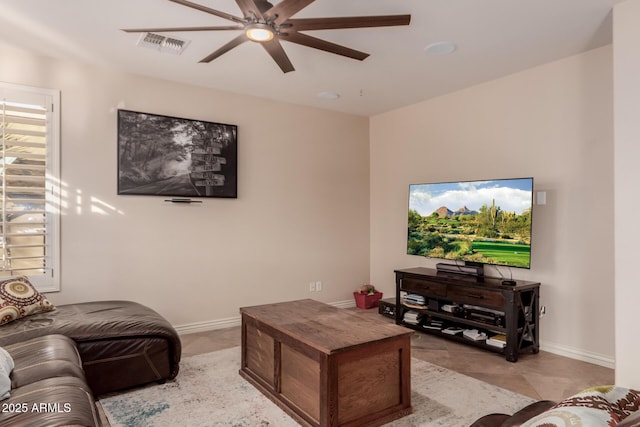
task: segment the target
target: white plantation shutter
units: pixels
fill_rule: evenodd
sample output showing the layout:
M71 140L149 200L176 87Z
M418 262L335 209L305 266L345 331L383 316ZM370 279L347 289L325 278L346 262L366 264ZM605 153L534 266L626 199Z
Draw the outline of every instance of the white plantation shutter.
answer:
M26 275L40 291L59 290L59 181L58 152L59 115L58 111L59 91L18 86L0 83L0 210L2 215L0 223L0 278L22 275Z

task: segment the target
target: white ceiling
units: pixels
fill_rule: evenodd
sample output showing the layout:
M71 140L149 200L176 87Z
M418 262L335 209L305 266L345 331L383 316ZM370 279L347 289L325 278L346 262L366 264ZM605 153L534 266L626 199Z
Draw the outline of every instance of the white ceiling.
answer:
M293 17L324 17L402 14L412 14L411 26L317 31L308 34L372 54L363 62L285 42L283 46L296 70L285 75L261 46L251 42L245 43L208 64L198 62L237 35L237 31L175 33L168 34L192 41L182 55L165 54L135 45L140 35L124 33L121 28L229 25L233 23L202 12L164 0L0 0L0 39L50 56L76 59L144 75L239 93L367 116L391 110L611 43L611 9L618 0L317 0ZM427 56L423 50L428 44L439 41L454 41L459 47L454 54L446 56ZM197 3L238 16L243 16L234 0L191 0ZM316 94L327 91L340 93L338 100L321 99Z

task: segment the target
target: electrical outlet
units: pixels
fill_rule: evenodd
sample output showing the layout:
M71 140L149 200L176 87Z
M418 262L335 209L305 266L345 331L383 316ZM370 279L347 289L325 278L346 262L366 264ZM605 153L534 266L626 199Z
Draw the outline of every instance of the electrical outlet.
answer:
M315 284L315 291L318 292L322 291L323 284L322 286L322 281L316 281Z
M315 292L316 290L316 283L314 282L309 282L309 291L311 292Z

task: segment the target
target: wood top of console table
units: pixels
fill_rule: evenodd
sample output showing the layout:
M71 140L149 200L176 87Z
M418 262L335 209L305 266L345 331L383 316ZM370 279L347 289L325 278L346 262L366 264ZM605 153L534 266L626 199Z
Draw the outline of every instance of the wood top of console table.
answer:
M363 345L397 338L404 335L412 335L412 331L384 320L360 316L354 312L309 299L301 300L247 307L240 308L241 314L251 317L272 328L282 333L308 345L326 354L330 354L347 350Z

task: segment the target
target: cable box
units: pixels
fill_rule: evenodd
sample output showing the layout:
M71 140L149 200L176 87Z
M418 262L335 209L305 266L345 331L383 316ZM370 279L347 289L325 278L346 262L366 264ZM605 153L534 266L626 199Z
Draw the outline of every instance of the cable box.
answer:
M438 272L442 272L460 274L476 276L483 276L483 266L466 265L462 265L442 263L436 263L436 269Z
M464 307L464 317L467 319L483 323L499 326L504 326L505 322L504 314L496 311L491 311Z

